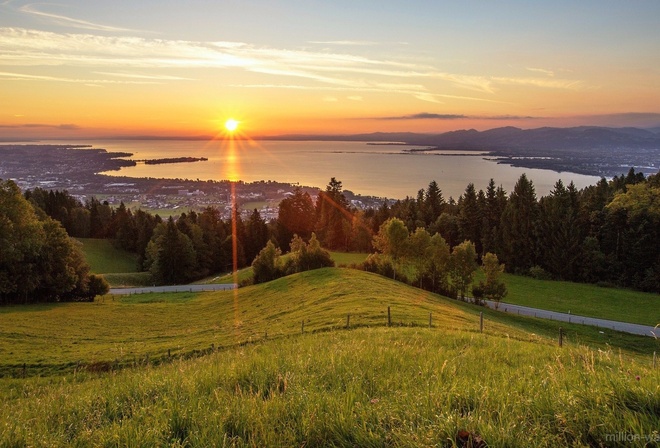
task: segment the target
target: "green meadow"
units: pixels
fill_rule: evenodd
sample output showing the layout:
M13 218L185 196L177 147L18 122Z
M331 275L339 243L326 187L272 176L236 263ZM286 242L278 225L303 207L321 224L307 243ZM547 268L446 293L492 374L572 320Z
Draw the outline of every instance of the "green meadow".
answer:
M456 436L462 430L494 446L522 447L591 446L627 446L614 438L626 434L655 438L660 427L660 368L652 368L652 352L660 347L654 338L586 332L583 326L565 326L568 335L562 348L556 342L557 323L506 315L444 298L368 273L346 269L329 268L293 275L269 283L223 292L105 296L96 302L9 307L0 310L0 349L4 379L0 379L0 446L312 446L436 446L445 447L462 446ZM484 331L480 333L479 312L484 312Z
M110 240L104 239L82 238L76 239L82 243L82 249L86 259L91 268L91 272L96 274L119 273L132 273L137 272L137 256L127 251L115 248L112 244Z

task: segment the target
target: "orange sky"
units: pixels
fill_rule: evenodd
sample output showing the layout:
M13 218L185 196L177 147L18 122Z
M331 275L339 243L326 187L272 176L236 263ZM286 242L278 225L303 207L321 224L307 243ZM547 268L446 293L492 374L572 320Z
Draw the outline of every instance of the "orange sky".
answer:
M404 7L397 1L329 2L312 9L293 1L278 2L277 9L265 1L169 4L148 0L137 3L120 0L111 7L99 1L71 1L53 4L6 0L0 4L0 138L72 138L143 135L214 135L229 116L241 121L241 131L251 136L297 133L341 134L384 131L440 132L469 128L484 129L510 125L522 127L593 125L660 127L660 46L660 2L604 5L598 1L535 3L511 1L485 6L480 2L449 6L416 0Z

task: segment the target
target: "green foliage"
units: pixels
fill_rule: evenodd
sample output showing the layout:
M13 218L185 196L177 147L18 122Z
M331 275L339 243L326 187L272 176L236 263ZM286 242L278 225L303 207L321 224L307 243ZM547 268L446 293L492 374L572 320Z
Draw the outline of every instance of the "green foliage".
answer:
M294 273L318 269L325 267L334 267L335 264L329 252L323 249L320 244L314 232L312 234L309 243L305 243L301 238L296 235L290 244L291 252L286 261L285 272L289 275Z
M485 281L481 281L478 286L481 296L487 299L496 302L496 308L499 303L507 294L507 289L505 283L501 280L501 276L504 271L505 266L499 263L499 261L496 255L491 253L486 253L482 260L482 266L485 277ZM478 304L481 297L477 297L477 293L474 287L473 290L473 294Z
M196 256L191 239L177 228L172 218L166 223L161 223L156 229L147 249L147 266L155 282L160 285L169 284L183 284L194 278L196 266Z
M453 286L460 295L461 299L465 300L468 289L472 282L475 273L478 267L477 261L477 257L474 244L469 241L465 241L452 249L449 274Z
M318 235L319 239L325 247L335 250L345 250L349 249L350 243L350 237L352 229L352 214L349 210L348 202L342 191L342 182L332 177L325 191L319 192L316 204L316 220L315 229Z
M314 230L315 222L315 213L313 201L308 193L299 188L296 188L293 195L280 201L279 205L277 226L278 230L278 238L282 243L291 241L294 235L298 235L305 240L309 238Z
M523 173L517 182L502 215L501 224L503 239L503 244L501 257L511 271L515 272L522 272L533 266L537 257L535 232L538 216L538 205L533 184Z
M262 249L252 263L252 267L254 283L262 283L271 281L283 275L283 271L280 262L281 250L274 245L271 241L268 241L267 245Z
M409 235L408 230L403 221L397 218L392 218L382 224L377 235L374 238L373 246L384 255L388 257L392 260L392 266L394 270L394 274L393 278L396 279L396 269L399 262L407 253L409 249L409 243L408 239Z
M24 303L46 301L66 301L87 300L92 292L89 288L89 269L80 250L68 236L61 224L49 217L39 209L35 210L32 204L23 197L15 183L11 181L0 181L0 299L4 303Z

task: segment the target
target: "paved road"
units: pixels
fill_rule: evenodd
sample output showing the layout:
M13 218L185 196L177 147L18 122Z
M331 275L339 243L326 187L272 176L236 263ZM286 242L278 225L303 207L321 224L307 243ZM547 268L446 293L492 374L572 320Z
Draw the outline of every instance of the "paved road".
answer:
M119 295L139 294L157 292L194 292L205 291L228 290L235 289L238 285L231 283L233 284L206 284L184 285L150 287L132 288L115 288L109 290L109 294Z
M618 331L640 335L644 335L654 337L660 337L660 327L656 328L655 327L635 324L588 317L544 310L501 302L498 310L503 312L567 322L594 326L605 329ZM486 301L489 308L495 309L495 302Z

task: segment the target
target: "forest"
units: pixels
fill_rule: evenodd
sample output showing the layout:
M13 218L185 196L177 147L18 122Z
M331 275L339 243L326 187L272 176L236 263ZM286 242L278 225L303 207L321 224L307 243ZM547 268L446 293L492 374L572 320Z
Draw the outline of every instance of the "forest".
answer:
M343 193L342 183L335 178L315 197L299 189L280 202L278 218L267 223L255 209L246 220L236 211L234 220L221 218L219 209L210 206L199 212L191 211L165 221L156 215L123 206L113 207L94 198L83 204L65 191L50 191L38 188L23 192L24 205L17 206L15 185L10 181L3 182L0 226L7 226L17 219L13 208L30 206L44 227L61 225L60 235L111 239L115 245L138 255L138 270L150 271L156 284L184 283L229 270L234 266L233 247L235 238L237 268L248 266L268 243L283 253L290 252L292 241L309 242L313 234L323 248L342 251L379 252L382 260L384 253L378 237L382 225L393 218L400 220L411 237L423 229L431 238L437 234L451 250L467 241L471 243L479 262L488 253L494 254L509 272L541 278L574 281L660 292L660 174L646 176L631 169L628 173L579 190L572 184L564 185L559 179L549 195L538 198L532 181L523 174L509 194L492 179L483 191L469 183L457 201L446 201L437 182L432 181L415 196L366 210L352 208ZM31 281L10 281L3 277L0 286L3 301L40 300L41 295L32 295L38 283L42 289L49 283ZM21 258L5 255L14 242L4 236L0 241L0 272L5 277L13 275ZM424 283L400 273L398 280ZM13 202L3 197L14 195ZM58 294L60 301L67 295Z

